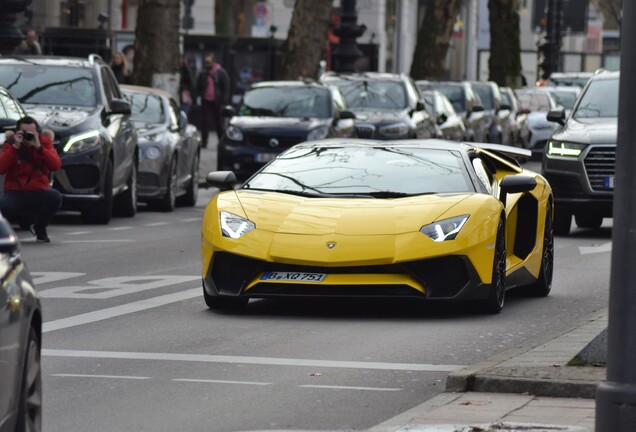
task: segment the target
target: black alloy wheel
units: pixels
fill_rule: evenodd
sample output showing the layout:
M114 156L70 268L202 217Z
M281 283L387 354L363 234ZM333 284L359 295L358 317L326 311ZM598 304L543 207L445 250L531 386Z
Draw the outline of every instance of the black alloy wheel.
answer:
M552 285L554 262L554 232L552 224L552 205L550 202L546 209L546 213L544 235L543 241L542 258L539 276L536 283L530 287L529 293L534 296L543 297L549 295Z
M17 422L15 432L40 432L42 429L42 377L40 357L41 344L35 329L31 327L28 334L27 348L23 373L19 402Z
M127 184L127 188L121 195L117 197L114 210L117 216L128 217L133 217L136 215L138 206L137 196L138 180L138 165L135 159Z
M504 221L501 217L499 221L495 246L495 251L493 259L493 271L491 280L489 297L482 302L482 309L485 313L494 314L500 313L503 308L505 301L506 256L505 247L505 234Z
M554 234L561 236L567 236L569 233L571 228L572 216L570 213L566 213L560 212L556 209L555 210L554 219L553 224Z
M157 208L164 212L172 212L175 208L176 203L177 185L177 162L175 157L172 157L170 161L169 170L169 174L167 178L166 191L165 195L161 199L157 201Z
M576 225L581 228L585 228L594 229L598 228L602 225L603 217L599 215L586 213L579 213L574 215L575 219Z
M90 208L82 211L82 217L87 223L100 224L108 224L112 218L113 202L113 166L112 162L109 158L106 164L103 186L103 197L95 204Z
M191 207L195 206L198 198L199 182L200 157L198 152L194 155L194 159L191 170L191 179L186 191L185 195L178 198L178 204L181 205Z

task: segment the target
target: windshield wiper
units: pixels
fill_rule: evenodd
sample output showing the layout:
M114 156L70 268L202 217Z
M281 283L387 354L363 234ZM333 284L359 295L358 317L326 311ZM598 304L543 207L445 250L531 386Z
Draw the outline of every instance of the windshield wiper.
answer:
M394 198L411 197L415 196L435 194L436 192L409 193L393 191L378 191L376 192L370 192L366 194L374 198Z

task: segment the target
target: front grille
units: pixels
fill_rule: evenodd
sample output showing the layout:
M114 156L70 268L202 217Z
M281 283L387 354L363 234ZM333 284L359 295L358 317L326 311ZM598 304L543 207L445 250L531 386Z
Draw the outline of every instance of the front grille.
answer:
M375 132L375 127L372 125L357 125L356 128L356 136L359 138L366 138L368 139L373 137Z
M265 135L254 133L246 133L245 138L246 143L258 147L270 149L280 149L278 150L286 149L294 145L302 142L306 140L306 135L298 136L283 136Z
M578 178L573 176L550 173L545 175L556 197L574 197L585 196L585 194Z
M341 274L408 274L426 287L427 298L451 298L455 296L473 280L479 282L474 269L467 258L462 256L453 256L388 265L340 267L320 267L293 265L266 262L225 253L216 253L213 258L210 273L214 285L219 293L229 295L238 295L242 293L246 285L262 272L299 272ZM354 293L363 296L373 293L377 295L386 295L390 293L397 296L403 295L418 296L419 292L409 287L372 287L348 288L340 293L335 292L339 287L321 284L310 286L305 294L330 296L335 295L350 295ZM249 291L255 294L279 294L297 295L305 288L292 284L279 283L269 288L262 284Z
M95 188L99 182L99 171L97 167L89 165L72 165L64 168L68 179L72 187L76 189L82 189Z
M145 187L156 188L160 186L159 177L156 173L140 172L138 174L138 185L141 189Z
M586 172L592 190L605 192L614 190L606 182L606 178L615 176L615 172L616 146L609 146L607 147L593 147L588 153L584 161Z

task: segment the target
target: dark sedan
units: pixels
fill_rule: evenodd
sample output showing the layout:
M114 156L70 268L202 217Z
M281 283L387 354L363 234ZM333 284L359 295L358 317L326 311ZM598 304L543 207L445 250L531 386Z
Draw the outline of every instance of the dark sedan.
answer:
M40 360L42 329L42 319L40 299L20 252L18 239L6 220L0 217L0 274L3 282L0 288L0 431L42 431L42 376Z
M336 87L300 81L270 81L256 84L245 94L237 110L228 106L222 112L229 120L225 135L219 143L217 160L218 170L233 170L239 178L246 178L283 151L300 142L335 137L351 137L354 132L353 113L347 110L346 102Z
M436 90L428 90L421 92L427 110L432 114L436 124L436 138L446 139L456 141L463 141L465 134L465 127L461 118L457 114L451 103L445 95Z
M335 85L340 88L349 106L356 116L356 136L360 138L369 138L386 140L391 139L430 138L435 136L435 125L431 114L426 111L418 90L411 78L403 74L396 74L368 72L360 74L334 74L330 72L321 77L322 82Z
M133 120L137 129L139 148L138 199L162 211L173 211L176 204L195 206L198 195L200 144L199 134L194 126L188 124L186 115L180 111L174 98L167 92L146 87L121 86L126 99L131 103Z

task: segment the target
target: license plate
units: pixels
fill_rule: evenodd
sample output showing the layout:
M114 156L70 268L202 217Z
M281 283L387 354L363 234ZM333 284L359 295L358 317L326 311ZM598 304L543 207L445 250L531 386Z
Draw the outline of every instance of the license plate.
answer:
M279 154L275 153L259 153L255 155L255 161L261 163L265 163L270 161L274 159Z
M262 275L261 280L291 281L304 282L309 282L318 283L322 282L327 275L319 273L291 272L267 272Z
M604 179L604 189L614 189L615 182L614 180L614 176L605 176Z

